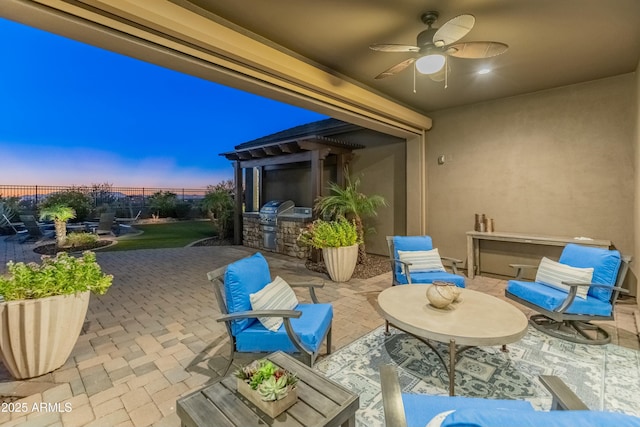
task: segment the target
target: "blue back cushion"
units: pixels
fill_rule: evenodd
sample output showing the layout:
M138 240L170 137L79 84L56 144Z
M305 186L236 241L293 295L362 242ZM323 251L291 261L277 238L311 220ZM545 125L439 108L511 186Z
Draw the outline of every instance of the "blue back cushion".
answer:
M252 256L240 260L228 265L225 275L224 285L227 309L230 313L252 310L249 295L258 291L271 282L271 277L268 265L266 260L259 252ZM231 326L232 332L234 336L246 328L256 320L255 318L247 319L234 320Z
M402 399L407 423L407 427L423 427L435 416L445 411L471 409L481 409L493 411L502 410L509 410L521 412L529 411L533 412L534 410L530 403L524 400L509 400L489 399L458 396L439 396L419 394L402 393Z
M394 254L394 258L399 260L398 250L405 251L424 251L433 249L432 240L430 236L393 236ZM401 264L396 263L396 272L401 274Z
M484 409L460 409L447 416L442 423L440 427L511 427L515 426L524 427L538 427L542 426L549 427L602 427L606 426L617 427L640 427L640 418L620 413L597 411L548 411L494 410L488 408Z
M592 283L603 284L613 286L615 285L618 273L621 263L621 257L619 251L579 245L570 243L566 245L560 257L559 262L573 267L584 268L594 267ZM590 288L588 294L605 302L609 301L611 291L603 288Z

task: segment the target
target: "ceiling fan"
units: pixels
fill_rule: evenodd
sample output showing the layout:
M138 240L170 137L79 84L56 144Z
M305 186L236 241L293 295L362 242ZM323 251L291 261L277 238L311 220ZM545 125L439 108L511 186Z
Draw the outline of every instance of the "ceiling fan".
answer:
M375 79L381 79L395 75L399 73L414 63L416 71L430 76L432 80L439 81L445 80L449 68L447 62L449 56L460 58L475 59L492 57L503 53L508 49L508 45L500 42L490 41L476 41L455 43L467 34L473 27L475 23L475 17L469 14L465 14L454 17L445 23L439 28L431 28L440 15L435 11L428 11L421 16L422 22L427 25L427 29L418 34L416 45L390 44L370 44L370 49L383 52L410 52L418 54L391 67L376 76Z

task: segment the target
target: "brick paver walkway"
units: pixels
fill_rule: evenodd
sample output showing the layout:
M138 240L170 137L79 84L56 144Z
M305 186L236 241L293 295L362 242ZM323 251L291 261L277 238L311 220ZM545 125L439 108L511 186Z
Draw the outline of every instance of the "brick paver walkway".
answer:
M206 279L206 272L253 253L250 248L234 247L198 247L98 253L98 260L105 271L114 275L114 284L107 294L100 297L92 296L86 323L70 358L62 368L41 377L25 381L14 381L0 363L0 396L17 396L14 408L28 408L27 413L0 411L0 425L5 426L179 426L179 420L175 412L176 399L197 389L219 377L227 361L228 350L224 326L214 321L219 314L211 286ZM324 289L318 292L319 298L334 304L334 350L347 344L383 323L375 309L377 293L390 285L390 274L384 274L375 278L339 284L326 280ZM618 306L616 323L610 322L607 326L614 334L614 340L621 345L638 348L635 299ZM324 276L306 270L302 261L283 256L266 254L274 276L279 275L291 282L324 281ZM37 260L30 245L21 245L0 241L0 260L16 259ZM469 287L499 296L503 293L505 281L478 277L468 283ZM59 411L52 410L51 404L46 410L36 411L42 401L49 404L60 402ZM308 300L308 295L298 293L299 300Z

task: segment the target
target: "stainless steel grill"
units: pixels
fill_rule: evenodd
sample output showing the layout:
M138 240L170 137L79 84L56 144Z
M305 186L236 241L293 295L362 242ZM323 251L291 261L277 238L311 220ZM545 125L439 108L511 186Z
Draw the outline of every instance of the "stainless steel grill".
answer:
M260 224L262 226L263 236L263 247L266 249L276 250L277 246L276 236L278 223L278 216L282 215L294 208L294 202L290 200L272 200L263 205L259 212Z

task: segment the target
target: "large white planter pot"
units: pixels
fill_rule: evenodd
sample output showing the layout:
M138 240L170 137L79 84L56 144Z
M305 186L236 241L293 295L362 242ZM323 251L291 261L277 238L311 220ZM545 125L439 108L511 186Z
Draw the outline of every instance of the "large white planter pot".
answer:
M358 245L356 244L351 246L331 248L323 248L322 251L325 265L332 280L338 282L345 282L350 279L354 271L357 262L358 254Z
M12 301L0 303L0 358L7 369L16 379L32 378L48 373L64 365L74 347L84 322L90 298L90 291L82 293L49 297L38 299Z

